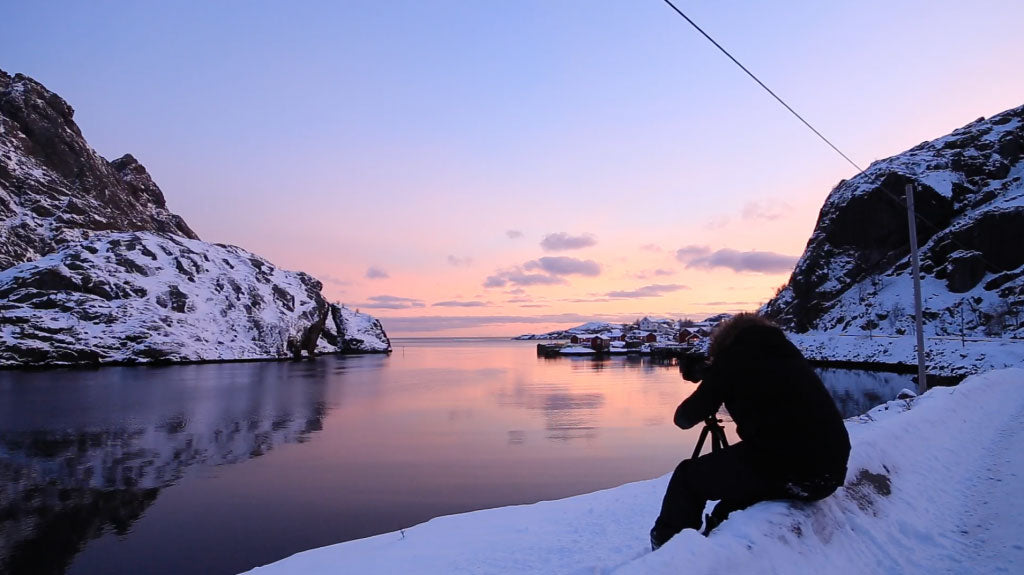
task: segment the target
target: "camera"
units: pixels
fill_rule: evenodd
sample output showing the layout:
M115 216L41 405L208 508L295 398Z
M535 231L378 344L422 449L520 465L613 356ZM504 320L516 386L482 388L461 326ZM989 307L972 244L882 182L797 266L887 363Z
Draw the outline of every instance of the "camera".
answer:
M700 356L685 356L680 363L680 369L682 377L686 380L695 383L701 382L705 376L710 364L706 357Z

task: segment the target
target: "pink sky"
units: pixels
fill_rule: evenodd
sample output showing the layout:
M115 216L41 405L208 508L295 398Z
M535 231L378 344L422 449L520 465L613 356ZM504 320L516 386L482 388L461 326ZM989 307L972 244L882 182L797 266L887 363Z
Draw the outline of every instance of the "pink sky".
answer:
M56 7L17 6L9 16L0 46L5 70L31 75L70 101L87 139L107 159L131 152L147 166L174 209L205 239L240 245L286 268L302 270L322 279L326 296L380 317L390 335L506 336L568 327L592 319L628 321L644 315L693 318L757 308L786 280L831 186L855 172L660 2L566 2L403 2L192 4L161 8L130 3L103 12L74 3ZM969 122L1024 103L1022 4L1016 1L918 2L680 3L680 7L862 166L939 136Z

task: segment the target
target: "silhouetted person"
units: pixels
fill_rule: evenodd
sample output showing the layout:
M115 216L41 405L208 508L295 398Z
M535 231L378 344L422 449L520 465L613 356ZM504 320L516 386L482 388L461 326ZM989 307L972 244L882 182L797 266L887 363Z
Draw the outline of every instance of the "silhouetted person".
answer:
M764 500L779 499L819 500L833 493L844 482L850 445L844 422L827 390L799 351L776 325L755 314L740 314L718 326L712 334L709 350L710 363L703 366L684 365L683 378L702 383L675 411L674 424L686 430L712 416L724 404L736 426L741 441L717 451L680 463L671 477L659 515L650 533L653 550L685 528L700 529L706 501L720 500L705 533L732 512Z

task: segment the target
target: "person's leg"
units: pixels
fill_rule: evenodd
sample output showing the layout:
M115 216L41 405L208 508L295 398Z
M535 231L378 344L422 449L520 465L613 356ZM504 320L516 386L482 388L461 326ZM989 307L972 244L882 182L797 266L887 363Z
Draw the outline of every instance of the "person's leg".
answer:
M656 548L685 528L700 529L702 522L702 512L708 500L724 500L730 502L729 509L739 509L760 501L784 496L779 483L768 479L752 466L745 442L740 442L721 450L681 462L673 474L662 503L661 512L651 532L652 547Z

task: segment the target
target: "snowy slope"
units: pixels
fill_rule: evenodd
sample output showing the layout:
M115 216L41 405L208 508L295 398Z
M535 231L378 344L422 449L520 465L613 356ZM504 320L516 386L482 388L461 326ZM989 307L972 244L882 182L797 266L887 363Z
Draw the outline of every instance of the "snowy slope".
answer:
M320 293L321 283L304 273L280 270L266 260L239 248L149 232L97 233L89 240L75 243L37 261L22 264L0 272L0 366L47 364L222 360L290 357L313 351L331 309ZM321 346L321 351L381 351L381 345L366 328L344 337L364 337L369 348Z
M821 361L884 364L897 364L917 368L916 336L909 334L898 336L810 332L800 334L786 334L808 359ZM1024 341L1006 338L972 339L963 342L957 337L928 336L925 340L925 355L926 371L929 375L950 376L958 377L997 369L1024 365Z
M1024 227L1024 106L975 122L942 137L871 165L866 171L836 186L823 205L814 232L785 289L762 310L796 332L811 330L828 333L901 335L913 332L913 306L906 210L903 198L905 185L915 183L924 302L925 334L932 336L1024 336L1024 246L1021 231Z
M260 575L349 573L484 574L546 573L551 574L616 573L626 574L813 573L1017 573L1024 569L1024 549L1020 542L1024 518L1024 370L1010 369L971 377L955 388L936 388L917 399L893 401L847 422L853 446L846 485L830 498L814 504L765 502L734 514L708 538L687 530L653 553L649 552L648 531L657 512L669 476L566 499L441 517L405 530L308 551L250 572Z
M0 336L0 364L216 360L295 356L317 339L328 308L320 293L320 283L305 274L280 270L261 258L234 246L216 245L169 235L138 232L99 234L38 260L0 272L0 303L5 318Z

